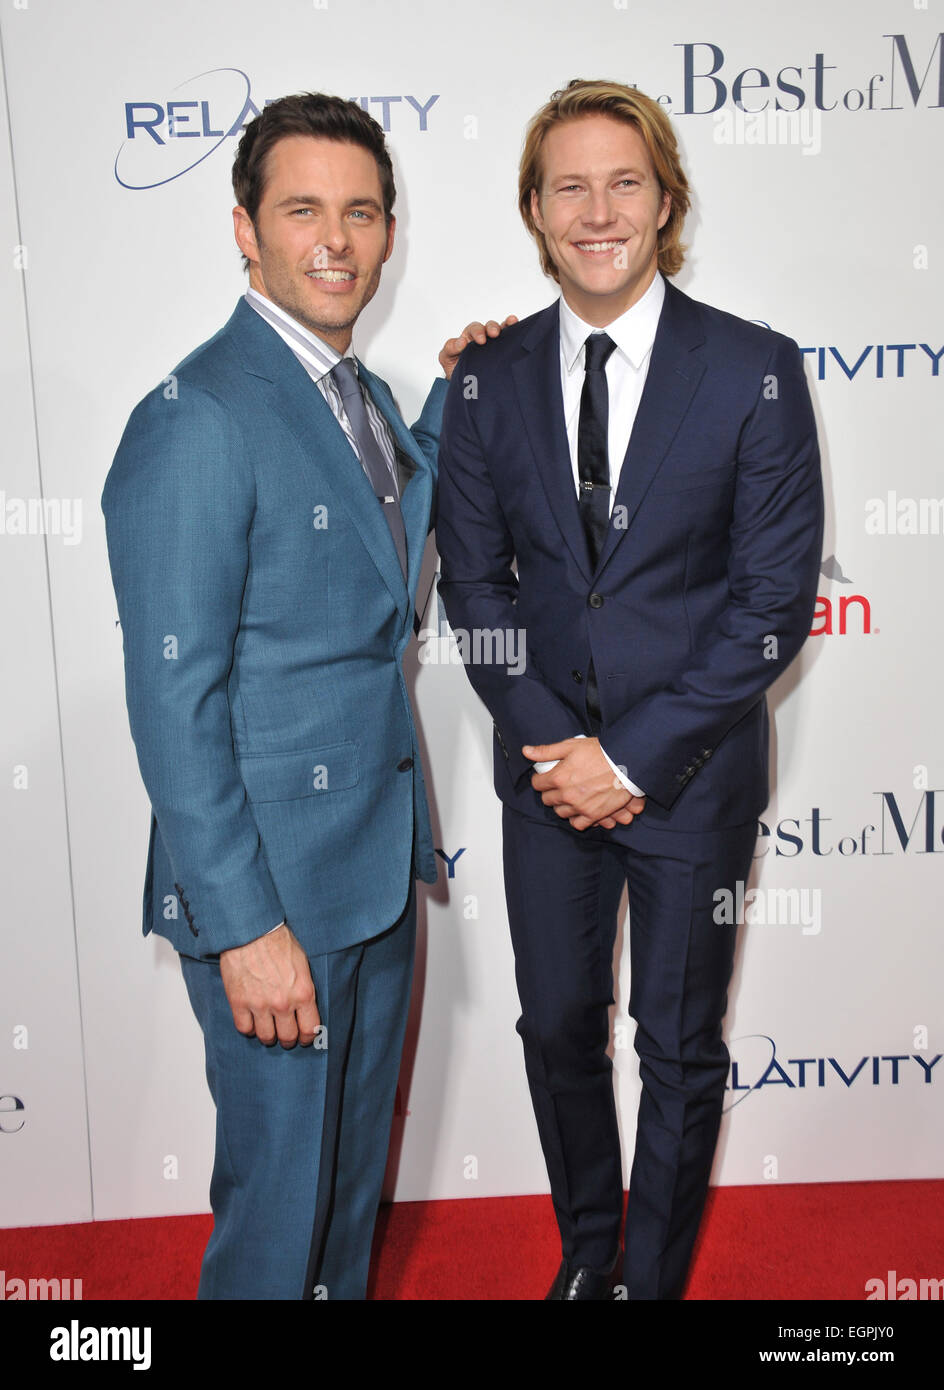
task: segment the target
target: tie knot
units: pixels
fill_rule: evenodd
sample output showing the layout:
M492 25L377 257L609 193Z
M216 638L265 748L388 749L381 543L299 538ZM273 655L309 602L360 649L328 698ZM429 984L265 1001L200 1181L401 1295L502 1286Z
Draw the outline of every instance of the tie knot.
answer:
M585 371L602 370L616 345L605 332L591 334L586 340L585 347Z
M343 399L360 392L360 387L353 361L350 357L344 357L336 364L331 373Z

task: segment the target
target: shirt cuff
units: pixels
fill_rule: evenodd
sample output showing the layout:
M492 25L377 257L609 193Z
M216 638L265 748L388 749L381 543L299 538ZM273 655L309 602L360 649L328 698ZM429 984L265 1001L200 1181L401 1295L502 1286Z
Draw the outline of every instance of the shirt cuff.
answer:
M647 794L642 790L625 775L625 770L615 764L610 758L601 744L601 751L619 781L631 794L644 798ZM535 762L533 765L537 773L542 774L551 770L560 760ZM576 738L584 738L588 736L582 733L574 736Z
M615 764L609 757L605 750L601 747L601 751L621 784L633 795L641 797L645 797L646 793L642 790L625 775L625 769Z
M618 767L601 743L601 753L615 773L621 784L635 796L645 796L645 792L628 778L624 767ZM561 761L558 757L547 763L535 763L534 767L535 773L547 773ZM574 738L587 738L587 734L574 734Z

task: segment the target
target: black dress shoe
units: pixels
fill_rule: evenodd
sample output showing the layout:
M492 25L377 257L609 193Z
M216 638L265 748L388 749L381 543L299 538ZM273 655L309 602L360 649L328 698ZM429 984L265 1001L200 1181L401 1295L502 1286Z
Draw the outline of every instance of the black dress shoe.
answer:
M618 1260L610 1272L602 1274L589 1268L579 1267L573 1268L563 1261L544 1301L611 1301L614 1277L620 1261Z

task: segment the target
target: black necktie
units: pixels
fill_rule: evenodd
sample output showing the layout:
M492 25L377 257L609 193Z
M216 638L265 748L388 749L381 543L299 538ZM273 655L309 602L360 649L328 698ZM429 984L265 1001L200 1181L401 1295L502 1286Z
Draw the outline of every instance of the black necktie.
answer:
M605 365L616 344L604 333L594 333L587 338L585 346L585 375L580 404L578 438L579 511L587 538L593 569L597 566L605 542L610 512L610 476L608 450L608 393Z
M587 338L585 345L585 375L581 398L578 429L579 510L587 539L592 568L596 570L604 545L609 522L610 478L608 447L608 392L605 365L616 344L604 333L594 333ZM588 666L585 690L586 706L591 719L591 732L597 732L601 719L599 693L592 658Z
M380 502L396 548L404 578L407 578L407 554L405 530L394 478L371 428L359 379L349 358L343 358L331 371L337 386L356 441L361 462L373 489Z

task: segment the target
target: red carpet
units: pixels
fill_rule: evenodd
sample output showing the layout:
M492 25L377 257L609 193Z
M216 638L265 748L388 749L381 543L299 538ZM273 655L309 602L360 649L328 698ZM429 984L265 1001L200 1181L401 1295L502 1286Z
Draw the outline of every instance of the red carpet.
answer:
M944 1279L944 1181L733 1187L712 1189L687 1293L693 1300L866 1299L866 1281L895 1270L900 1278ZM398 1204L381 1209L369 1295L376 1300L541 1300L558 1265L559 1247L549 1197L537 1196ZM12 1278L81 1278L83 1299L192 1299L196 1291L200 1258L212 1224L209 1216L197 1216L0 1230L0 1267L8 1284Z

